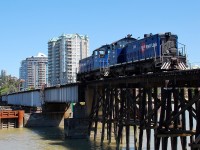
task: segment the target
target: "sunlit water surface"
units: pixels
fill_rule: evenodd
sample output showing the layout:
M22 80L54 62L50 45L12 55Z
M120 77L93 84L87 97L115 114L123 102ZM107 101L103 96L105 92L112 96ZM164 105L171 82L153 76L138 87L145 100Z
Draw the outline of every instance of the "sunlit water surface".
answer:
M101 147L100 141L100 137L99 135L95 143L93 139L94 138L86 139L65 139L64 134L64 128L54 128L51 127L47 128L24 128L18 129L20 128L10 129L6 129L0 130L0 150L88 150L92 149L97 150L99 149L114 150L116 149L116 145L114 139L113 140L111 144L108 144L107 139ZM120 149L127 149L122 145Z
M111 145L110 143L109 145L105 135L105 139L103 145L100 144L101 139L101 129L98 129L98 135L95 143L92 133L90 139L65 139L64 132L64 128L60 127L58 128L54 127L42 128L37 127L39 128L24 128L6 129L0 130L0 150L116 150L116 143L114 137L112 137ZM130 134L130 149L128 150L134 150L134 143L133 130L131 127ZM144 132L143 143L143 149L146 149L146 143L147 145L146 136L146 132ZM123 144L120 145L120 150L126 150L125 137L123 137ZM151 138L151 149L154 149L154 145L153 138L154 134L152 131ZM180 143L180 139L178 139L178 149L181 149ZM167 149L171 149L171 145L169 145ZM171 144L170 140L169 138L168 144ZM187 137L188 141L189 143L189 137ZM187 145L188 147L188 142Z

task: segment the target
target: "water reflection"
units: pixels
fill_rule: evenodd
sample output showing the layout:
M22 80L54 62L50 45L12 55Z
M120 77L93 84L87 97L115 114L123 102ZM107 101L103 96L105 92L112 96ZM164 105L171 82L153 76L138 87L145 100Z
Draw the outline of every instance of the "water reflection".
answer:
M37 127L39 128L24 128L18 129L20 128L10 129L6 129L0 130L0 146L1 146L0 150L115 150L116 148L116 144L113 136L112 139L111 144L108 144L108 140L107 142L106 137L105 135L105 141L102 146L100 143L101 139L101 130L97 136L96 143L93 139L93 135L92 134L90 139L65 139L64 132L64 128L60 127L60 128L55 127L41 128ZM131 129L130 144L130 150L134 150L134 144L133 129ZM146 149L146 134L144 131L143 145L143 149ZM126 149L125 138L124 136L123 141L124 141L120 148L120 150L124 150ZM151 137L152 141L151 142L151 149L154 149L154 145L153 138L154 135L152 131ZM180 149L180 140L178 140L178 146ZM171 144L170 139L169 139L168 143ZM171 149L170 145L167 149ZM189 143L189 137L187 137L188 141Z
M92 138L90 139L65 139L64 134L64 128L48 127L50 128L41 128L37 127L39 128L24 128L20 129L16 128L17 129L0 130L0 140L1 150L12 150L10 149L17 150L84 150L94 150L112 150L116 149L116 147L115 142L113 142L109 145L107 144L107 140L101 147L100 142L100 137L98 140L98 137L95 143ZM121 148L124 149L126 148Z

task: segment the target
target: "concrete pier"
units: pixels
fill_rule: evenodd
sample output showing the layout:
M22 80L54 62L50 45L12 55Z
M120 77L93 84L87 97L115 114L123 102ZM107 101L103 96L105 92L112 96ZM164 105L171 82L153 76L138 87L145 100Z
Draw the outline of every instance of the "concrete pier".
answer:
M65 119L64 124L65 138L78 139L88 138L89 137L88 134L88 119L78 118L67 118L69 119Z
M88 134L88 130L89 120L87 118L87 110L85 105L80 105L82 104L78 103L74 106L74 109L73 118L68 118L64 120L64 126L65 134L65 138L79 139L83 138L87 138L89 137Z

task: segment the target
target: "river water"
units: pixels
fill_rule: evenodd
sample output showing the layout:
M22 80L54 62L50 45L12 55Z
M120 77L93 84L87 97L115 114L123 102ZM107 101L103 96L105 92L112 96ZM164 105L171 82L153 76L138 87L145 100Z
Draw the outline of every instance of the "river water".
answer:
M105 138L105 140L102 146L101 147L100 140L100 135L101 129L98 136L97 135L96 143L93 139L93 136L90 137L90 139L65 139L64 132L64 128L62 127L40 127L36 128L24 128L4 129L0 130L0 150L116 150L116 144L113 136L112 139L111 144L108 144L108 142ZM131 133L130 140L130 150L134 150L134 142L133 133ZM145 133L144 131L143 145L143 149L146 149L146 142L147 144ZM125 140L125 136L123 139L125 144L121 144L120 150L124 150L126 149ZM153 140L151 142L151 149L155 149L154 148ZM180 140L178 140L178 149L181 149L180 142ZM153 133L152 132L151 139L153 139ZM169 145L167 149L171 149ZM189 138L188 136L188 140L189 142ZM131 132L133 132L132 129ZM169 142L170 144L170 139Z
M105 141L103 145L104 146L100 146L100 137L99 135L95 143L92 138L90 139L65 139L64 134L64 128L60 127L61 128L52 127L48 127L50 128L24 128L6 129L0 130L0 150L99 150L105 150L112 150L116 149L116 146L114 141L112 141L112 143L108 145L108 143L106 139ZM120 149L127 149L122 145Z

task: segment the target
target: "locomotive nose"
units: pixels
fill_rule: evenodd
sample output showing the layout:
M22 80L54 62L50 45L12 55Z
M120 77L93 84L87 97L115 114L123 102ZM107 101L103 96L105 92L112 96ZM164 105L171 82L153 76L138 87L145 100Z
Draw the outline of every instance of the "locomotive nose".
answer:
M171 57L171 69L178 69L178 59L175 57Z
M171 64L176 65L178 64L178 59L176 57L172 57L171 60Z
M173 57L171 59L171 69L185 70L187 69L187 68L185 64L186 63L184 63L177 58Z

